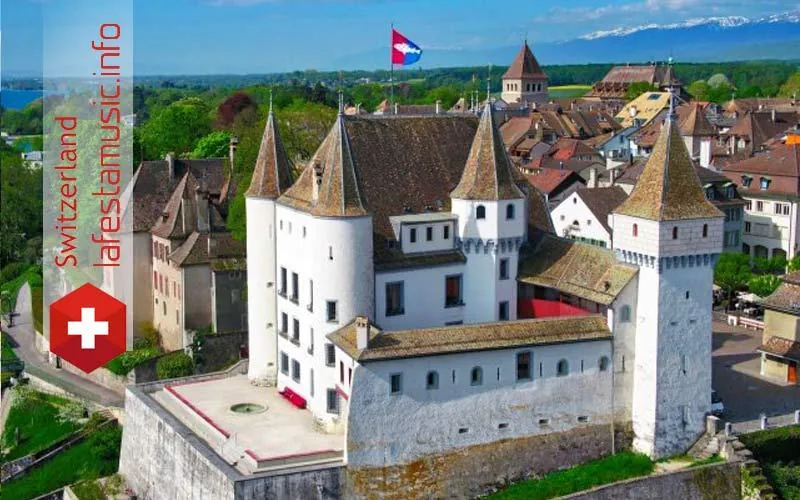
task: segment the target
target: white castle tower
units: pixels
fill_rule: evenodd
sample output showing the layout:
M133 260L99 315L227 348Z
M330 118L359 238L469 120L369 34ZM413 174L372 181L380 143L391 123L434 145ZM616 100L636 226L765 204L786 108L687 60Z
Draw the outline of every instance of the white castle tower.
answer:
M495 122L488 98L460 181L451 194L452 212L458 216L458 235L464 252L467 256L468 264L465 268L463 301L465 305L464 323L476 323L516 319L517 289L516 283L519 249L524 239L527 225L527 218L524 193L515 184L513 170Z
M655 458L685 452L704 431L704 416L710 409L711 381L711 335L713 270L716 259L722 250L723 214L706 200L680 132L671 106L670 113L640 179L629 197L611 214L615 249L621 259L639 266L632 417L635 436L634 448Z
M275 201L292 183L292 170L278 132L270 101L270 109L249 189L246 194L248 293L249 363L248 376L253 383L275 385L277 373L276 251Z

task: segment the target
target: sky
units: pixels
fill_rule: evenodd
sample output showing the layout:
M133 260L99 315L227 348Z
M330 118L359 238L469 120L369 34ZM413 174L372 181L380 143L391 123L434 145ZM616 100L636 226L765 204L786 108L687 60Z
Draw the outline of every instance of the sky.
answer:
M561 0L557 2L535 0L136 0L3 0L0 4L0 66L4 75L42 74L43 30L51 34L45 43L49 68L73 74L80 54L58 52L54 34L59 23L71 23L71 36L92 29L81 24L80 9L96 9L114 3L132 5L134 33L134 74L227 74L264 73L312 69L331 70L351 56L388 46L390 23L424 49L461 50L514 45L526 37L533 43L572 39L590 32L655 22L670 23L698 17L721 16L758 17L800 8L798 0Z

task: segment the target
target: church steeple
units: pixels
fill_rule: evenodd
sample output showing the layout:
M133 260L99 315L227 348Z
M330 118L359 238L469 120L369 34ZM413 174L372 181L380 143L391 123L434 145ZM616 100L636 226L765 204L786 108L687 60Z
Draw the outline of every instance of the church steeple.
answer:
M272 108L272 99L270 95L270 108L259 151L249 188L244 196L272 199L276 199L292 185L292 169L284 148L275 120Z
M548 88L548 77L541 67L531 51L526 39L515 58L502 78L502 93L501 98L508 103L522 102L535 103L545 102L549 99Z
M521 199L525 196L516 185L514 181L513 168L506 152L504 144L495 123L491 105L487 99L481 119L467 159L466 164L459 183L451 193L451 198L455 198L467 200L500 200Z

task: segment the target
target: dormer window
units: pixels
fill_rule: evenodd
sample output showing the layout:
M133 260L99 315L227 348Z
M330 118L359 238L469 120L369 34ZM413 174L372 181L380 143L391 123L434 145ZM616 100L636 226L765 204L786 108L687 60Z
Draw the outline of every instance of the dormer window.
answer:
M769 187L771 181L772 180L766 177L761 177L760 180L760 189L763 190L767 190Z
M753 178L747 175L743 175L742 178L742 183L744 187L749 188L751 185Z

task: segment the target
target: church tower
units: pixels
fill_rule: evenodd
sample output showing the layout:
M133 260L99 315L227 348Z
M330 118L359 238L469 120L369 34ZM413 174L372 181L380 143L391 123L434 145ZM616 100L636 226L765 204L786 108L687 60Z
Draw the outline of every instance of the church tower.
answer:
M465 304L464 323L478 323L516 319L517 289L516 283L519 249L524 239L527 224L526 203L525 196L515 183L512 165L507 155L504 144L495 123L488 98L460 181L451 194L452 212L458 216L458 236L468 261L463 278L463 300Z
M651 155L637 184L629 197L612 214L615 250L620 259L639 266L637 315L636 320L634 381L632 411L635 449L657 458L685 452L703 432L705 415L710 409L711 383L711 335L713 267L722 250L723 214L706 199L679 130L672 106Z
M252 383L275 385L277 373L276 249L275 200L292 185L292 170L279 134L270 102L270 108L259 151L249 188L246 194L247 244L249 359L248 377Z
M545 103L549 100L548 83L548 77L539 65L525 40L519 52L507 71L502 78L502 100L508 103L526 102L531 103Z

